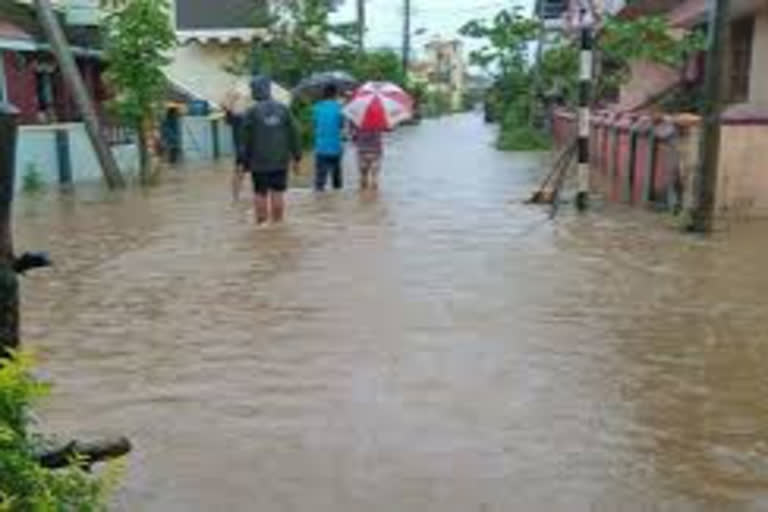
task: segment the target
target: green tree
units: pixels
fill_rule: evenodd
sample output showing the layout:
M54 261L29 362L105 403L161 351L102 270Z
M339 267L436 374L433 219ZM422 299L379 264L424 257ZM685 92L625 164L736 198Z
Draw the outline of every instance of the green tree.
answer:
M532 110L538 100L529 55L529 44L538 37L540 25L538 21L525 16L520 9L500 11L490 23L477 20L471 21L461 28L461 33L468 37L484 40L487 44L480 49L469 54L472 63L483 68L494 77L494 85L488 99L491 103L488 107L495 117L501 120L498 147L508 150L539 149L542 137L537 128L531 125Z
M608 90L615 89L625 83L630 77L630 64L634 61L647 61L679 69L693 54L706 49L706 39L704 33L699 30L688 31L683 33L672 28L663 16L643 16L629 20L613 17L608 18L604 24L598 42L603 62L602 71L598 76L597 90L598 96Z
M106 59L109 63L106 77L116 93L113 105L120 118L135 128L138 135L140 158L140 175L142 183L148 183L151 174L154 153L151 143L155 129L155 116L163 101L167 82L162 69L168 62L168 52L177 44L170 20L168 0L118 0L116 8L107 18L104 25L106 49Z
M362 80L385 80L403 84L404 79L400 59L394 52L384 51L359 52L358 25L354 23L335 24L331 22L330 16L337 2L326 0L285 0L256 7L254 13L254 27L261 33L261 37L255 39L251 48L240 54L226 67L228 71L240 75L255 73L265 74L285 87L292 88L314 73L324 71L343 70ZM312 141L311 120L311 103L304 98L298 98L292 104L292 110L299 124L304 145L308 146Z

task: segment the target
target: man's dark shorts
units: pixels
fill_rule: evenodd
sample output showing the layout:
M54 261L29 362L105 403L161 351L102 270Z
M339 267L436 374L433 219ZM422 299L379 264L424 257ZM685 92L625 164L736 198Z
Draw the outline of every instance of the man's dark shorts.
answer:
M288 176L287 170L278 170L280 171L260 172L251 172L254 194L264 196L269 192L276 192L280 193L285 192L287 188Z

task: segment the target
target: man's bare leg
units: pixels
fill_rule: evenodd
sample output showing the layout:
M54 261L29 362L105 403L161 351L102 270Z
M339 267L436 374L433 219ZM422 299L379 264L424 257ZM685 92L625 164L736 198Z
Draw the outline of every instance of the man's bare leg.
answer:
M257 194L254 199L255 220L258 225L262 225L269 221L269 198L267 194Z
M242 187L242 182L245 174L242 170L238 168L233 174L232 187L233 201L237 203L240 199L240 195Z
M367 161L360 162L360 186L361 190L365 190L369 188L370 176L370 167Z
M379 186L379 176L381 168L381 164L380 160L376 160L371 162L370 167L370 187L374 190L378 190Z
M271 192L271 218L274 223L281 223L284 219L285 207L284 194L281 192Z

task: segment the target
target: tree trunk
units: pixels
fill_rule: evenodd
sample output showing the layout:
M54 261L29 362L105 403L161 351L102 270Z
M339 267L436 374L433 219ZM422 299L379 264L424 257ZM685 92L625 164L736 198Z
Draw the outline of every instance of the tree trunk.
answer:
M147 185L151 183L154 173L159 167L158 149L155 142L155 124L151 115L146 116L137 128L140 163L140 181L142 185Z
M139 169L139 178L142 185L146 185L149 181L149 177L151 173L150 168L150 157L148 145L147 134L143 123L140 123L137 129L137 133L139 157L140 166Z
M109 146L103 135L97 114L60 25L49 0L35 0L35 4L38 18L43 28L49 43L84 121L85 126L99 161L107 187L114 188L124 187L125 183Z
M8 349L16 349L19 345L19 290L17 273L14 268L14 250L12 230L12 207L15 185L15 153L17 133L17 111L8 105L0 103L0 357L8 357Z

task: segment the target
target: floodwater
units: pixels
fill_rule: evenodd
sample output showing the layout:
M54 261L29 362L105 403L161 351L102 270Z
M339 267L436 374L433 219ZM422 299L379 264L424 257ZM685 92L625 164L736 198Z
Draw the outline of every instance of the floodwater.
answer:
M24 280L24 329L27 346L38 350L44 374L56 382L55 396L42 412L48 429L81 435L126 434L136 443L115 508L133 511L540 511L768 511L768 277L762 227L747 226L709 240L686 237L664 225L662 217L622 208L602 209L580 217L566 207L555 222L546 221L547 211L521 204L542 172L536 156L501 154L489 147L493 133L471 114L404 129L391 141L382 192L376 197L362 197L354 190L318 197L303 189L291 192L290 222L280 227L254 230L246 204L234 207L228 202L228 172L180 173L160 188L108 199L55 197L18 204L18 249L50 249L59 266Z

